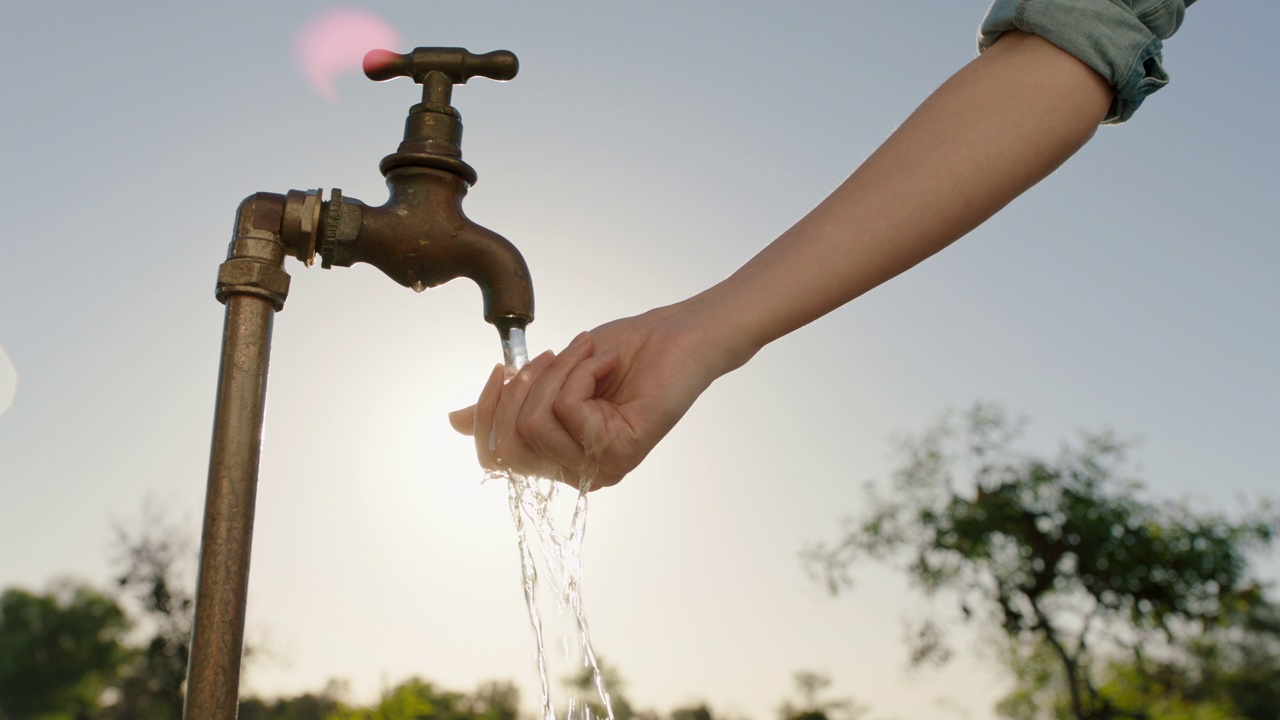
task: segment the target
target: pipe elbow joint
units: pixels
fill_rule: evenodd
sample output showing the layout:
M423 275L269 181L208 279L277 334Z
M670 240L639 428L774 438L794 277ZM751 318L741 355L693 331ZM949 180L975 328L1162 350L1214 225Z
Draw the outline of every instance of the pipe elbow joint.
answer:
M285 203L285 196L277 193L258 192L245 198L237 208L235 224L232 235L233 239L244 238L279 239L281 232Z

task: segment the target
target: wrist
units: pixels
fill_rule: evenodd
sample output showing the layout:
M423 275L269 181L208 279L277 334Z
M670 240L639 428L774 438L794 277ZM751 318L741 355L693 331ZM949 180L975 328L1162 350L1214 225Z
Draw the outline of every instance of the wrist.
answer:
M735 300L719 285L662 310L673 313L675 331L686 336L690 347L696 348L706 361L705 366L712 375L708 382L740 367L750 360L765 344L758 339L751 324L751 310Z

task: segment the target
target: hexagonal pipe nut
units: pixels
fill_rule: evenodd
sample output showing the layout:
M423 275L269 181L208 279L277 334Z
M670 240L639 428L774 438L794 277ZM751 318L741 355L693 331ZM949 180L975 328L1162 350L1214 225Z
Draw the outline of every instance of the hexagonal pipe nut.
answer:
M215 296L221 302L226 302L227 297L234 294L247 294L262 297L272 302L277 311L281 310L288 293L291 278L282 267L247 258L231 258L220 265Z

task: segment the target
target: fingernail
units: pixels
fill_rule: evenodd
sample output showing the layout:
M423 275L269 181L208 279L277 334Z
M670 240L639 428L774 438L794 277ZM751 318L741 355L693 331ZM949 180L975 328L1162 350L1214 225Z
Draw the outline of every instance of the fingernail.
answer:
M565 352L577 349L583 346L589 338L589 334L586 332L581 332L576 336L566 348Z

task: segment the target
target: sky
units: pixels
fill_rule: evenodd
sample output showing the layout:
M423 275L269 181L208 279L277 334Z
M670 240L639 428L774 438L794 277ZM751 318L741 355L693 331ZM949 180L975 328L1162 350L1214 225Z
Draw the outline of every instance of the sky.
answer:
M1140 442L1133 456L1152 496L1230 511L1275 488L1280 458L1280 250L1273 36L1280 4L1244 0L1196 3L1164 54L1171 81L1126 125L1106 128L1061 170L938 257L775 344L711 388L645 463L618 487L591 496L583 596L597 652L619 669L636 704L665 710L697 700L738 716L769 720L802 668L829 673L834 695L857 698L879 716L988 718L1006 683L971 635L959 634L961 659L940 672L907 672L900 619L925 607L892 568L860 568L854 592L832 599L806 577L797 556L804 544L836 536L841 517L860 509L862 484L892 471L894 439L924 428L944 410L990 399L1033 419L1025 447L1051 453L1077 430L1109 427ZM394 150L417 91L406 79L377 85L352 72L318 90L294 61L295 37L329 3L14 3L0 28L0 215L4 220L0 274L0 370L0 437L0 587L42 588L59 576L108 581L114 524L136 524L154 506L194 541L199 531L223 315L212 291L239 200L255 192L334 187L374 205L386 199L377 161ZM507 84L477 79L453 93L466 125L464 156L480 175L464 204L469 217L513 240L530 264L538 300L529 349L562 348L579 330L687 297L726 276L835 188L946 77L971 59L985 2L372 2L342 6L378 14L407 45L514 51L521 73ZM451 433L445 413L471 403L500 352L496 332L482 322L479 291L464 280L415 295L366 266L325 270L289 261L293 289L275 324L249 600L248 637L268 650L245 671L245 692L299 693L343 677L358 701L413 673L464 690L490 677L516 680L531 705L536 685L513 531L501 486L482 483L469 440Z

